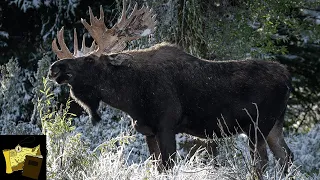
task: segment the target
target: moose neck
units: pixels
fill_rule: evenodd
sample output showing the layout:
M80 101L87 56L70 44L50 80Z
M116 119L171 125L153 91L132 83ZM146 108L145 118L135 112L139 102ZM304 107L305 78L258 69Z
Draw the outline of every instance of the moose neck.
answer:
M128 113L132 116L136 116L133 113L133 109L138 106L137 102L138 102L137 96L138 92L133 91L138 90L136 81L140 76L130 68L122 66L118 67L110 67L105 73L104 79L101 79L101 83L97 83L97 93L100 94L102 101L113 107L124 111Z

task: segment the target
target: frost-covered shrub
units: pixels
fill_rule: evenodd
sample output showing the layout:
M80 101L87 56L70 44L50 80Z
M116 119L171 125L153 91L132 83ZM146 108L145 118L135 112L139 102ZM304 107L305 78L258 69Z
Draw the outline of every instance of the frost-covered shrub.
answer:
M30 90L26 88L26 84L25 83L30 75L28 71L20 68L16 59L10 59L8 63L1 67L1 76L0 99L0 109L1 107L0 116L0 130L1 134L29 134L31 129L36 131L31 133L36 134L40 131L36 127L32 127L26 123L19 125L18 124L24 122L29 122L30 115L29 112L31 96L30 95Z
M249 170L254 168L250 163L249 152L247 148L247 139L240 136L231 138L220 139L218 143L220 144L219 153L217 157L213 157L207 154L202 150L197 150L193 155L187 156L190 158L181 157L179 152L174 168L165 173L159 173L153 161L149 158L142 161L136 157L130 157L130 151L135 148L139 151L144 151L143 147L145 144L133 147L136 141L140 141L138 136L128 135L127 129L122 129L119 136L111 137L102 137L108 140L106 140L95 148L90 148L90 142L86 143L85 138L91 139L93 142L97 142L100 136L90 137L80 138L80 136L85 136L86 134L81 135L77 133L68 135L66 140L59 143L59 145L63 145L63 151L51 157L55 162L55 166L51 167L55 175L49 177L52 179L59 179L63 178L72 179L248 179L253 178ZM293 177L297 179L315 179L319 178L319 174L308 175L295 166L289 169L289 176L284 176L280 169L275 166L269 166L268 171L263 175L267 179L289 179ZM99 132L108 130L97 130L91 127L94 134ZM59 168L62 163L68 167L64 169ZM86 117L81 120L87 120Z
M48 83L44 83L44 79L43 78L47 76L48 70L51 64L51 59L50 54L46 53L39 61L38 59L38 65L37 72L34 73L33 77L30 77L29 80L33 87L32 91L32 95L33 111L31 117L31 122L35 124L41 125L40 122L40 117L39 112L40 114L39 106L38 101L39 103L39 99L43 98L44 94L43 93L44 85L46 85L48 89L53 89L53 95L58 96L61 91L61 90L60 86L53 86L53 83L46 81ZM53 100L51 106L56 106L57 102Z
M287 138L288 143L292 150L294 154L295 158L295 164L300 167L303 171L311 175L311 174L315 173L319 175L320 175L320 124L317 124L311 131L305 134L290 134L290 138Z
M17 124L12 121L8 121L7 123L6 121L1 132L1 135L40 135L41 133L41 129L37 126L29 122L20 122ZM3 123L5 122L0 122L0 124Z
M68 112L70 105L70 101L67 102L65 106L63 106L59 109L53 105L54 101L54 95L48 83L47 79L43 79L43 88L41 91L42 96L38 98L37 107L41 121L43 134L47 135L47 148L48 152L47 163L47 177L51 179L63 179L67 177L74 177L72 171L78 172L91 166L102 153L101 148L108 147L110 151L117 153L117 147L132 140L132 136L128 135L126 131L119 129L119 125L128 126L124 122L117 125L110 123L106 126L105 130L98 131L99 126L97 127L93 128L87 116L82 116L73 120L74 115ZM117 120L120 111L108 108L104 110L103 117L116 119L113 121L122 121L121 118ZM126 134L124 138L120 138L119 134ZM103 122L99 125L103 127Z
M82 140L90 143L90 149L92 150L98 147L102 144L109 141L114 138L118 138L120 136L128 137L129 136L135 139L125 147L124 152L128 157L128 161L137 163L144 160L148 158L149 154L146 143L143 136L139 133L134 130L131 125L131 117L125 113L119 110L113 108L101 102L99 110L101 114L102 121L95 126L92 125L87 115L83 115L78 118L74 118L74 124L76 127L75 131L82 134Z
M70 149L70 142L74 148L78 140L79 135L72 136L71 134L75 128L75 127L71 125L73 113L71 115L68 111L70 107L70 101L67 102L65 106L59 109L55 106L55 102L54 95L51 90L51 88L48 84L48 80L43 77L43 89L41 90L42 96L38 98L37 107L38 113L42 127L42 134L47 135L47 148L48 152L47 159L47 176L51 179L58 177L58 179L61 179L60 172L64 170L68 167L70 167L71 160L67 158L71 157L65 154L73 153ZM77 146L77 154L79 155L81 149L78 143Z

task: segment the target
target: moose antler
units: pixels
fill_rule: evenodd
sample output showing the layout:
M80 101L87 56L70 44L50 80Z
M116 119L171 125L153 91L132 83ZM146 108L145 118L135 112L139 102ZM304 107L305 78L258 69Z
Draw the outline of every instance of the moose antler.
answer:
M63 27L58 33L57 37L61 50L57 47L56 39L53 40L52 45L53 52L57 54L59 59L70 58L74 58L90 54L94 54L99 56L104 53L119 52L126 48L126 43L133 40L138 39L141 37L146 36L154 32L157 21L155 20L157 15L152 15L152 8L143 5L141 9L137 9L137 2L135 5L132 12L127 19L126 11L127 12L126 4L125 0L123 0L123 6L122 13L121 17L117 23L110 29L107 28L104 22L104 14L102 6L100 6L100 17L99 19L93 15L91 8L89 6L90 24L88 24L85 20L81 18L82 23L88 31L94 40L90 48L85 46L85 39L83 36L82 47L80 51L78 49L78 44L76 31L74 31L74 53L72 54L67 47L64 40L63 33Z
M155 20L156 16L152 16L152 11L149 7L145 6L138 10L137 7L137 2L135 5L133 10L128 19L127 20L126 14L127 10L125 0L123 0L123 5L122 14L119 22L114 25L110 30L105 26L104 19L104 13L101 5L100 8L100 18L94 17L91 9L89 6L90 26L83 18L81 21L90 34L96 42L99 48L93 53L99 56L103 53L107 53L121 51L126 47L126 42L131 41L150 34L155 30L156 21Z
M67 59L65 58L71 59L82 56L87 55L91 52L95 50L97 48L94 42L92 43L91 47L86 47L85 44L85 37L83 36L82 42L82 46L80 52L78 49L78 43L76 29L74 29L74 53L72 54L65 43L64 38L64 27L62 27L60 31L59 30L57 34L58 44L59 44L61 49L59 49L55 38L52 43L52 48L53 52L57 55L58 59Z
M61 50L59 49L57 45L56 38L53 40L52 44L52 48L53 52L57 55L59 59L68 58L72 58L74 57L70 51L69 50L65 43L64 38L63 31L64 33L64 28L63 26L59 32L58 30L57 36L58 42L61 48Z

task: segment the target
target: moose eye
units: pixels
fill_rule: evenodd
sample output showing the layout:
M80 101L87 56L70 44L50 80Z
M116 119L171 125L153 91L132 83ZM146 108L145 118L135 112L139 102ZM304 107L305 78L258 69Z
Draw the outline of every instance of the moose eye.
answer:
M85 61L89 63L93 63L94 61L94 59L89 57L85 58Z
M65 71L67 69L67 65L63 64L60 64L56 69L56 70L61 71Z
M113 54L109 55L109 57L114 58L116 58L118 54Z

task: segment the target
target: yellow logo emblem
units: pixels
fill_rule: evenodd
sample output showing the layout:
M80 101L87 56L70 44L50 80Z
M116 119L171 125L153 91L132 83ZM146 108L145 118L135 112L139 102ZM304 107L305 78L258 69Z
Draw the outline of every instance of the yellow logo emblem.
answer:
M22 170L23 170L24 163L26 159L26 156L32 156L42 158L42 156L40 150L40 145L37 146L33 148L22 147L18 144L15 148L16 149L7 149L3 150L4 158L5 156L6 166L6 173L9 174L10 174L15 171Z

